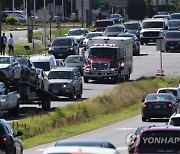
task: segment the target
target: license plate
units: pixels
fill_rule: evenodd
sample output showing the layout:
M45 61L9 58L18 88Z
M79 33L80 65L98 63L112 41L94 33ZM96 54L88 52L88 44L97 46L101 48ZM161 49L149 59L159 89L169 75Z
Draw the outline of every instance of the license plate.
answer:
M173 45L172 47L171 45L170 49L174 49Z
M151 42L153 42L153 39L148 40Z
M62 56L64 54L58 54L58 56Z
M154 108L158 109L159 107L160 109L160 105L155 105Z
M56 89L52 91L54 92L52 93L58 93L58 90Z

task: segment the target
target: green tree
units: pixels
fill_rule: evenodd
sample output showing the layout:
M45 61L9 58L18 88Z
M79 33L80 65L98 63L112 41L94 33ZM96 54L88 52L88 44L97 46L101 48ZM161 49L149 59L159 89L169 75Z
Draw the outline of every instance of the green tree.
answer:
M145 18L146 16L147 18L147 0L129 0L128 13L129 19L140 20Z
M180 11L180 0L172 0L173 6L173 7L175 10L176 11Z

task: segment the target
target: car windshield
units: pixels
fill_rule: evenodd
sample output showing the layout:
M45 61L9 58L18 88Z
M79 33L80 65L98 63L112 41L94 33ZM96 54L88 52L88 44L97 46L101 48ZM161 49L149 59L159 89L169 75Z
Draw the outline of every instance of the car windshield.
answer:
M94 58L108 58L117 59L117 49L113 48L90 48L89 55L89 57Z
M52 44L52 46L72 46L72 42L71 39L55 39Z
M175 118L171 118L169 124L170 125L176 126L180 126L180 117L173 117Z
M48 75L48 79L72 79L72 76L71 71L50 71L50 73Z
M164 26L164 22L155 22L149 21L151 22L143 22L142 27L145 28L163 28Z
M19 58L17 59L20 64L24 66L27 66L28 64L28 63L27 59L21 58Z
M68 36L72 36L83 35L85 34L83 30L71 30L70 32L69 30Z
M124 27L129 30L138 30L139 28L138 24L124 24Z
M0 64L10 64L10 58L8 57L0 57Z
M122 17L118 14L112 14L111 13L110 18L119 18Z
M84 61L82 57L67 57L65 61L65 63L84 63Z
M171 17L171 19L180 19L180 14L172 14Z
M159 90L158 93L170 93L174 95L175 96L177 96L177 90L169 89L161 89L163 90Z
M146 101L162 101L167 100L172 101L172 99L171 95L157 95L153 94L155 95L151 94L146 97Z
M134 40L132 41L135 41L135 37L132 35L128 35L124 34L126 35L118 35L118 37L130 37Z
M50 71L50 63L48 62L33 62L33 63L36 68L40 68L44 70L45 71Z
M180 39L180 32L170 32L166 33L166 36L164 37L169 38L176 38Z
M105 30L108 32L124 32L124 28L122 27L109 27Z
M96 21L95 26L96 27L105 27L113 25L113 21Z
M143 132L143 133L140 139L140 144L137 146L140 148L144 148L142 149L146 148L151 149L152 147L152 149L156 148L160 149L164 150L162 149L167 149L172 150L170 149L176 150L174 149L179 149L180 144L179 140L180 136L180 131L162 130L164 131L149 131ZM177 140L178 138L178 142Z
M87 34L86 38L88 39L91 38L98 36L102 36L102 33L91 33Z
M180 20L178 21L173 21L169 20L168 22L168 26L171 27L180 27Z

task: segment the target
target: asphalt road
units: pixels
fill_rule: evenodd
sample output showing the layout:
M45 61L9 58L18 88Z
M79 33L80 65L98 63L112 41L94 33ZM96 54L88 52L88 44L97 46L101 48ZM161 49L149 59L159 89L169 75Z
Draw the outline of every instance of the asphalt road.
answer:
M127 135L132 132L139 126L143 125L156 124L161 124L167 122L166 118L163 122L158 119L156 121L150 122L146 122L142 123L140 118L142 117L138 116L127 120L94 131L73 137L74 138L87 138L104 139L109 141L113 143L117 148L120 152L124 154L127 153L126 138ZM134 68L133 73L131 76L131 80L135 80L143 76L153 76L155 75L157 70L161 68L160 61L160 52L156 51L156 46L152 45L147 45L149 46L142 46L141 49L141 54L140 56L136 56L132 59L134 60L133 66ZM180 73L179 64L180 62L179 53L162 53L162 58L163 70L165 71L165 75L168 76L178 76ZM101 93L112 88L117 85L115 85L110 83L95 83L92 81L91 83L85 84L84 85L84 89L83 98L89 98ZM54 143L50 143L50 144L43 145L29 149L24 150L24 154L41 154L44 150L46 148L52 145ZM63 101L61 102L52 102L52 107L56 107L64 105L66 105L73 102Z

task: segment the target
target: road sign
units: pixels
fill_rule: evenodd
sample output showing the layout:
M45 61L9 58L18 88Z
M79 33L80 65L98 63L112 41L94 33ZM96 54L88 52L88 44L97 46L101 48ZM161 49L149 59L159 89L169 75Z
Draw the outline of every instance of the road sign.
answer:
M51 17L48 11L49 10L39 10L37 14L38 18L38 20L44 22L48 22Z

